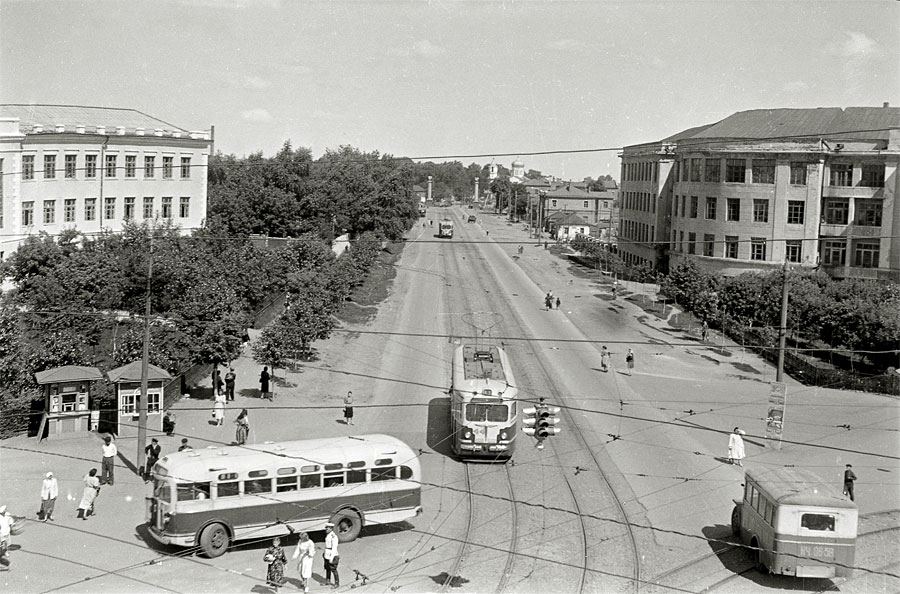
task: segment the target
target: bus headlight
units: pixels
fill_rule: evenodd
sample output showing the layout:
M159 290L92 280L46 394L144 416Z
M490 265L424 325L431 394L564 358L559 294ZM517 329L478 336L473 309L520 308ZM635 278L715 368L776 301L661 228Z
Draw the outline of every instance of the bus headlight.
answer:
M470 440L473 439L473 434L471 430L469 429L465 429L463 433L462 438L466 440Z
M509 440L508 439L508 434L506 430L502 430L499 434L499 439L503 441Z

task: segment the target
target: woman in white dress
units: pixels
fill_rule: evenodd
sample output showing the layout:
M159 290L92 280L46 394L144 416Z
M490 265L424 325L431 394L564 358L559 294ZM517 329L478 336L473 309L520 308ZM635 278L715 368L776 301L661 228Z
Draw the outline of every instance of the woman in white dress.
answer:
M78 517L86 521L89 516L94 513L94 502L100 490L100 482L97 476L97 469L95 468L90 470L83 480L84 484L83 496L78 507Z
M729 438L728 455L729 463L734 464L736 460L738 465L742 466L741 460L745 457L744 444L741 436L746 433L738 428L740 427L735 427Z
M217 426L221 426L224 422L226 397L224 392L216 391L213 415Z
M304 592L309 592L309 581L312 575L312 571L315 554L315 544L309 538L307 532L301 532L297 546L291 559L297 560L299 557L298 569L303 585Z

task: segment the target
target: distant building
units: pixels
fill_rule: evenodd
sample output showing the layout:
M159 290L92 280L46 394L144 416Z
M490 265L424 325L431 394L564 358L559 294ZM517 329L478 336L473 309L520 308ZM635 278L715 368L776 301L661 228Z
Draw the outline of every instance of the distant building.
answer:
M416 183L413 187L413 193L421 204L425 204L427 195L427 190Z
M575 214L590 227L590 234L606 239L615 216L615 207L616 193L611 191L597 192L589 192L580 188L573 182L562 184L553 184L550 189L543 193L543 217L545 230L555 233L555 229L552 228L554 220L558 220L557 214Z
M525 170L524 163L518 158L511 163L510 183L519 183L525 179Z
M619 251L627 263L663 269L688 258L707 271L735 274L750 270L772 270L786 262L808 268L819 266L834 277L900 280L900 173L900 108L880 107L751 110L736 113L719 122L687 130L660 141L629 146L623 150L620 195Z
M28 236L43 231L54 236L67 229L75 229L89 236L105 230L120 231L125 221L169 221L186 231L200 227L206 218L207 200L207 166L212 147L212 131L190 131L132 109L55 105L0 104L0 200L1 253L9 254Z

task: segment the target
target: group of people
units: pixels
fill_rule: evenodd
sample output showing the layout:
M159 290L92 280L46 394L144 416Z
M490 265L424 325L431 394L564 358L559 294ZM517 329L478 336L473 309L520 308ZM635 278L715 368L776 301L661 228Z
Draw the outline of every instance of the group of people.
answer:
M604 344L601 348L600 359L601 370L604 372L608 372L611 365L611 359L610 352ZM634 368L635 360L635 354L633 349L629 348L625 357L626 366L628 375L631 375Z
M326 536L323 556L325 575L325 585L330 585L334 588L338 588L340 584L338 569L339 561L338 547L339 541L338 537L334 530L334 523L328 522L325 526ZM266 583L277 591L284 583L284 570L287 563L287 557L282 547L280 538L275 538L265 553L263 559L267 566ZM303 591L308 593L309 589L316 549L315 545L306 532L301 532L297 546L291 559L298 561L298 572L300 576Z
M545 296L545 305L547 310L553 309L554 299L552 291L548 291L548 292ZM557 296L555 299L555 304L557 311L561 304L561 299Z

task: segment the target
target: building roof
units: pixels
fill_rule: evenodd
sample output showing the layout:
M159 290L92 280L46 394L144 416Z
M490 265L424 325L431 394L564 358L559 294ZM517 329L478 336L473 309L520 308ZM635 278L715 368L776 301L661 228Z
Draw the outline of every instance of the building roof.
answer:
M588 192L580 188L575 183L571 182L553 189L547 194L548 197L553 198L587 198L590 196Z
M413 192L416 193L423 193L427 192L427 190L416 183L413 187Z
M131 382L137 382L141 381L141 361L134 361L123 366L110 371L108 373L109 380L114 383ZM148 364L148 381L159 381L171 379L171 375L163 369L152 364Z
M551 187L552 183L549 179L543 177L535 179L526 179L520 183L527 187Z
M584 226L591 227L591 225L575 212L558 211L548 215L547 220L558 226Z
M589 191L588 194L591 198L598 198L602 200L616 200L618 196L617 191L613 190L605 190L601 191Z
M39 385L69 382L103 380L103 373L95 367L68 365L37 372L35 375L36 380Z
M605 191L606 190L617 190L618 188L617 182L614 180L601 180L601 183Z
M65 125L65 132L75 132L76 126L85 126L86 133L95 133L98 126L106 127L108 133L113 132L120 126L126 128L126 133L133 134L136 128L142 128L152 134L155 129L180 132L186 135L190 134L188 130L133 109L64 105L30 104L0 104L0 116L19 118L20 131L27 134L32 133L35 125L42 125L45 133L54 133L56 125Z

